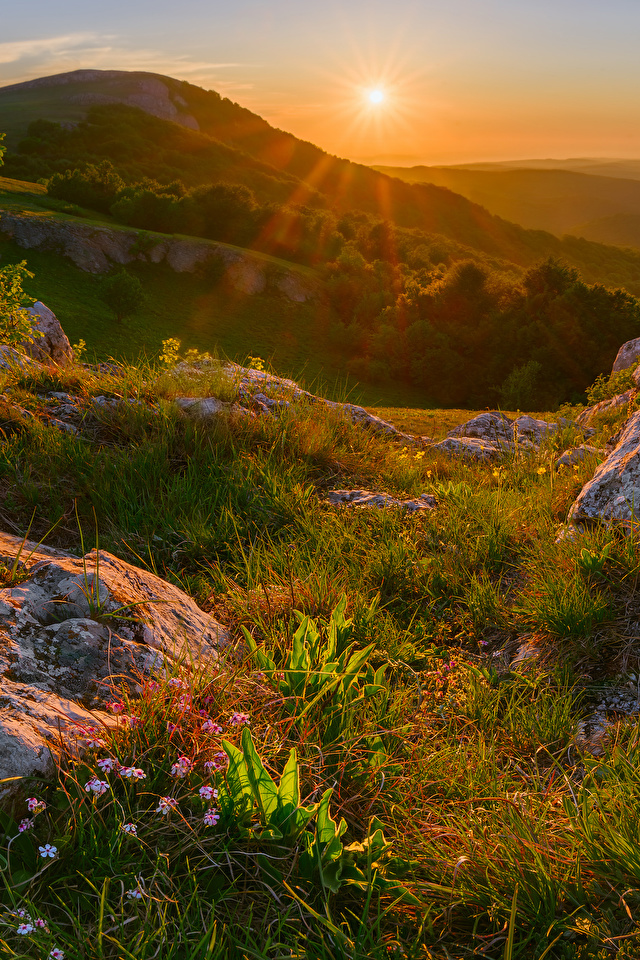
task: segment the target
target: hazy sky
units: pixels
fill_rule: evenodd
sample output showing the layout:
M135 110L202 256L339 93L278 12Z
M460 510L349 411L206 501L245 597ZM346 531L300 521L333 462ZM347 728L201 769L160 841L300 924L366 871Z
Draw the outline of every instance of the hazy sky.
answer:
M5 4L0 35L0 85L84 67L107 69L142 69L174 76L215 90L258 112L272 123L341 156L378 162L427 163L538 157L640 157L640 0L324 0L312 3L296 0L111 0L101 4L75 0ZM378 106L369 104L367 92L377 87L386 94Z

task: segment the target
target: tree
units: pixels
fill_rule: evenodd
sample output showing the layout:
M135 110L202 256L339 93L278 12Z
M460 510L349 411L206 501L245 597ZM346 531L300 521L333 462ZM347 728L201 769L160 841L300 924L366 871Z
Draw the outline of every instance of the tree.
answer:
M26 260L16 264L12 264L0 269L0 343L16 346L33 341L33 332L34 318L28 311L26 307L34 302L33 298L27 296L22 287L23 281L28 278L32 278L33 274L27 269Z
M139 279L129 274L124 269L103 280L99 296L114 312L119 323L125 318L136 312L143 305L145 298L143 287Z

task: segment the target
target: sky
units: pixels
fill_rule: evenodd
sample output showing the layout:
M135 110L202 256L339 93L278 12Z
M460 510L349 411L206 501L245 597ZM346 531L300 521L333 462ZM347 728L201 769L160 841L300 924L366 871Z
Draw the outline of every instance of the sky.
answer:
M0 38L0 86L81 68L145 70L176 77L216 91L253 110L278 127L338 155L367 163L430 164L537 158L640 157L640 59L637 48L640 26L640 0L345 0L224 0L113 0L99 5L78 0L32 0L3 8ZM368 97L376 89L383 97L373 104Z

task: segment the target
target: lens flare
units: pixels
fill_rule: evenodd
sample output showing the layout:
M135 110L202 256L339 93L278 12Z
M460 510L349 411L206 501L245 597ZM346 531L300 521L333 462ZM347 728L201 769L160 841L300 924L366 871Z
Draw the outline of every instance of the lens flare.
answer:
M376 105L382 103L384 99L384 92L379 89L375 89L369 92L368 97L370 103Z

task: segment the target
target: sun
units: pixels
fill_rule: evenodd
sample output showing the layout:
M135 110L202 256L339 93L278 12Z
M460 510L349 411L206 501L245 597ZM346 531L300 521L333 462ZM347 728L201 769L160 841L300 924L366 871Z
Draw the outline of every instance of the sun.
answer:
M368 92L368 99L371 104L376 105L380 104L384 101L385 97L384 92L380 89L376 88Z

